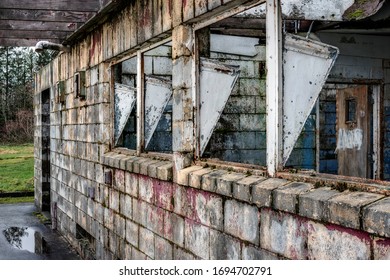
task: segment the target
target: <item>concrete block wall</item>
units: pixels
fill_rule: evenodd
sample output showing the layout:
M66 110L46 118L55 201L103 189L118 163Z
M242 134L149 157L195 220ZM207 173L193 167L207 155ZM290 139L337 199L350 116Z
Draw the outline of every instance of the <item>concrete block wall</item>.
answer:
M112 153L103 156L104 169L113 174L111 184L101 184L99 188L105 190L95 198L95 206L102 209L95 212L106 212L102 221L97 223L108 235L110 240L115 240L115 245L106 246L102 243L96 246L96 257L101 258L158 259L365 259L390 259L390 229L386 222L390 215L390 199L380 194L347 191L341 192L330 187L316 188L310 184L270 178L196 166L180 170L176 184L168 178L150 176L156 165L156 161ZM162 161L158 164L170 172L173 165ZM126 170L116 168L126 161Z
M190 26L179 25L184 21L197 21L214 15L218 11L226 10L248 1L210 1L132 1L127 8L73 46L70 53L63 53L39 73L36 80L36 165L35 174L36 186L42 183L41 155L42 139L40 118L41 110L40 100L42 91L51 89L50 115L51 127L51 201L54 209L52 219L57 221L57 228L86 258L111 259L278 259L355 258L389 259L389 229L385 221L389 219L388 199L379 195L342 192L325 189L316 190L312 185L252 175L248 176L251 171L240 173L196 166L185 169L193 160L194 138L192 70L192 52L182 42L194 40ZM120 149L113 149L113 114L110 63L134 51L149 39L166 36L172 29L173 98L172 129L173 160L162 161L155 158L133 156ZM86 73L86 99L76 98L73 79L75 73L82 70ZM54 96L57 81L65 81L66 87L65 102L58 102ZM344 245L349 254L341 255L337 250ZM38 207L40 198L37 191L36 199ZM154 21L155 15L163 19ZM324 244L323 237L331 241ZM134 14L144 19L138 21Z

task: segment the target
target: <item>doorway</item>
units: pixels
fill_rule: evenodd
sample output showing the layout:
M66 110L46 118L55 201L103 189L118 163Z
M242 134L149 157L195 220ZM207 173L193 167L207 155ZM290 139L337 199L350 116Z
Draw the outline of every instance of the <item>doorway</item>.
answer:
M41 211L49 211L50 209L50 155L50 110L51 112L50 103L50 90L48 89L42 92L41 97L41 134L42 138L41 153L41 168L42 172L41 181Z
M380 109L380 86L372 84L328 84L322 98L320 98L320 135L320 172L325 173L330 173L347 176L374 179L379 179L380 170L380 127L379 123ZM331 154L334 154L333 161ZM327 158L323 157L326 153Z

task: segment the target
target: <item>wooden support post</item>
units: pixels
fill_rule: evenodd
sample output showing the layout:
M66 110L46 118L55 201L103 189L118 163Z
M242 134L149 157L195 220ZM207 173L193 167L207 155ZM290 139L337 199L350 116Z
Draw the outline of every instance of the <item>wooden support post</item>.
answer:
M266 127L267 141L267 169L269 176L274 177L279 168L281 168L282 160L282 91L283 87L282 66L282 25L280 7L280 0L267 0L266 29L266 58L267 70L266 87L267 123Z
M139 156L143 150L144 138L144 105L143 107L144 101L143 103L144 97L144 56L142 52L138 50L137 55L137 155Z

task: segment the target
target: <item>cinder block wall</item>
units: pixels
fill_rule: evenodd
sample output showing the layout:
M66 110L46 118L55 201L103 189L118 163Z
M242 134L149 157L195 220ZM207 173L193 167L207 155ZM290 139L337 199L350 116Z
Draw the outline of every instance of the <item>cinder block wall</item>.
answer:
M390 214L390 200L381 195L361 192L341 192L326 188L315 189L312 185L279 179L268 179L258 176L197 166L181 169L176 159L188 149L182 143L176 144L174 160L161 161L152 158L129 156L112 150L113 109L112 102L110 63L117 55L122 55L156 36L161 36L183 22L190 20L211 17L218 11L236 6L246 1L209 1L204 1L134 1L111 21L98 28L72 47L71 52L62 54L38 74L36 80L35 113L36 118L35 179L36 188L42 183L41 157L42 141L40 115L42 90L51 89L51 152L51 181L52 220L56 222L57 228L79 251L84 258L113 259L319 259L331 258L356 259L390 259L390 230L387 222ZM83 69L86 75L86 99L76 98L73 75ZM65 81L66 89L65 102L59 102L54 95L57 81ZM190 55L183 57L178 55L174 64L180 66ZM38 187L36 194L36 204L42 207L41 194ZM173 38L173 47L181 46L181 40ZM145 17L144 21L137 21L133 14ZM172 106L181 106L184 101L176 100ZM158 15L163 21L151 21ZM183 119L182 123L191 122Z

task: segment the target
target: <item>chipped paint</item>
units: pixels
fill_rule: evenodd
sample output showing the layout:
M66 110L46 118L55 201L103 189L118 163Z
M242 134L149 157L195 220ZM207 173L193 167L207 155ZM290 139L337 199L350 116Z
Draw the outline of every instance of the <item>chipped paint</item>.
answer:
M238 66L223 64L217 61L201 58L200 81L200 154L202 155L208 143L214 129L220 117L237 80L240 71Z
M380 0L372 0L368 1L362 0L335 0L331 1L315 0L284 0L281 4L281 8L283 19L296 20L300 19L309 20L334 21L359 20L372 16L378 12L386 1ZM240 17L265 18L266 16L266 4L261 4L237 15Z
M351 149L355 149L360 150L363 143L363 130L361 129L356 128L352 130L349 130L340 128L338 132L337 139L337 143L336 152L342 150Z
M119 138L122 133L125 126L132 110L135 104L136 98L136 92L135 88L126 85L115 83L115 111L114 130L114 134L115 144L117 144Z
M286 34L283 52L283 57L284 65L283 69L284 83L284 94L283 103L284 107L283 118L283 164L285 165L304 126L306 121L314 107L314 106L338 55L339 50L335 47L316 41L302 37L289 34Z
M147 148L160 120L165 108L172 97L172 88L171 81L160 77L153 76L147 76L145 83L145 147Z

